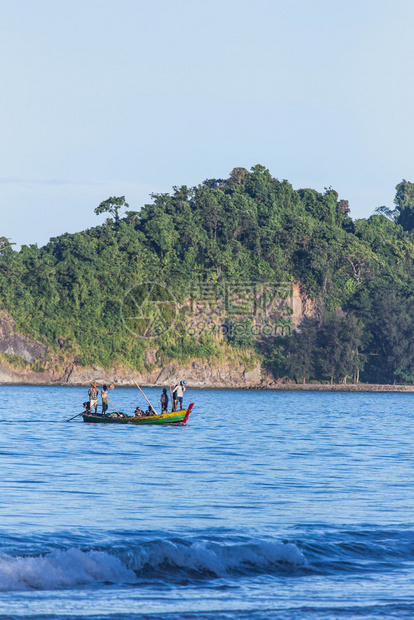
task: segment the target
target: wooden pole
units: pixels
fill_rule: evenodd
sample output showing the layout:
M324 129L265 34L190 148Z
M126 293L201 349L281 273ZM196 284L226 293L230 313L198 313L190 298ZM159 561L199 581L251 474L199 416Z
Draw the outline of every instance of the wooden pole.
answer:
M67 420L67 422L68 422L74 419L79 416L84 414L86 412L81 412L83 413L80 413L74 416Z
M171 387L170 376L168 375L169 388L171 400L171 410L173 413L174 409L174 405L172 392Z
M134 379L134 382L137 387L140 391L151 408L152 410L156 412L155 408L152 406L150 402L147 398L142 390L136 381Z

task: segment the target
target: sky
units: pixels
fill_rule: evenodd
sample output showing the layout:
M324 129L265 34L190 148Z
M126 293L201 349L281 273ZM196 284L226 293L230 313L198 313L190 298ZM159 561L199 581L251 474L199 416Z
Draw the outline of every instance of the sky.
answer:
M414 181L414 0L86 0L0 0L0 234L16 244L46 244L50 237L99 225L106 217L94 215L94 209L110 196L125 196L131 210L139 210L155 192L170 192L174 186L194 186L209 178L226 178L234 167L266 166L275 178L288 180L295 189L309 187L321 191L331 186L350 204L352 218L369 217L379 205L393 206L395 187L403 178Z

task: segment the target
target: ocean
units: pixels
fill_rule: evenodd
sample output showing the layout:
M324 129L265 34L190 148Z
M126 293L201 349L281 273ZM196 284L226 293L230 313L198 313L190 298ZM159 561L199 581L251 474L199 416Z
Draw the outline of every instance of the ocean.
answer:
M87 398L87 388L62 387L0 386L0 619L187 620L303 620L414 618L414 395L398 393L333 393L187 389L184 404L196 403L186 427L85 424L80 417L68 422ZM117 388L108 395L119 410L132 414L137 404L147 405L137 389ZM150 401L159 406L160 389L145 390Z

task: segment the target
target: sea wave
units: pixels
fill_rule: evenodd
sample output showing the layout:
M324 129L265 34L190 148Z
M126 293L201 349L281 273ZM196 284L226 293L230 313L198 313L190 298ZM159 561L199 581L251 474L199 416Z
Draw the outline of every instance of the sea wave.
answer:
M191 536L179 538L165 534L151 538L145 533L109 533L91 545L84 539L56 537L52 541L46 537L28 541L0 538L0 592L29 589L46 590L73 588L97 584L147 585L152 582L181 583L259 575L300 576L312 574L377 573L414 565L414 532L410 530L377 530L371 529L352 531L330 529L319 531L310 528L284 542L270 538L254 539L245 537Z
M295 544L287 543L264 541L230 545L216 542L202 541L156 540L137 545L124 545L106 549L89 549L71 548L64 550L56 550L42 555L14 556L7 554L0 554L0 591L25 590L29 589L48 590L86 586L93 583L124 584L137 584L144 579L153 578L175 580L183 577L196 579L282 571L306 566L307 562L303 554Z
M182 541L162 540L141 547L138 553L135 552L129 561L129 565L140 575L150 570L176 572L183 572L196 576L205 576L224 577L228 575L248 574L258 572L266 572L304 566L308 563L303 554L295 544L270 541L265 541L231 544L226 544L221 542L197 541L189 544Z
M28 589L47 590L66 588L90 584L96 582L134 583L137 579L135 573L124 564L121 559L106 552L92 550L88 551L83 551L77 548L72 548L64 551L54 551L45 555L37 556L18 556L0 555L0 591L26 590Z
M412 566L414 559L414 532L410 529L374 529L338 530L333 528L320 532L308 532L306 538L302 538L299 545L313 570L321 574L389 571L404 566Z

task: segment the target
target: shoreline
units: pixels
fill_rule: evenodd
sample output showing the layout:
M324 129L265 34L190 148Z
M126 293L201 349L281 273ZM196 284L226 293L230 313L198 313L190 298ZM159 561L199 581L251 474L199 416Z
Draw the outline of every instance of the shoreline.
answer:
M328 392L364 392L369 393L390 392L409 393L414 392L414 385L369 384L295 384L291 383L281 384L273 383L275 384L252 385L248 386L225 384L210 384L195 381L188 384L188 389L225 390L276 391ZM63 381L33 382L21 380L21 381L0 382L0 386L7 386L24 387L28 386L51 387L89 387L90 383L86 381L67 382ZM140 384L142 388L158 388L169 387L164 382L154 383L148 383L144 382ZM116 387L123 388L136 388L136 384L128 381L115 382Z
M310 384L290 384L282 385L284 384L273 387L269 387L268 389L283 391L314 391L337 392L414 392L414 385L402 385L380 384Z

